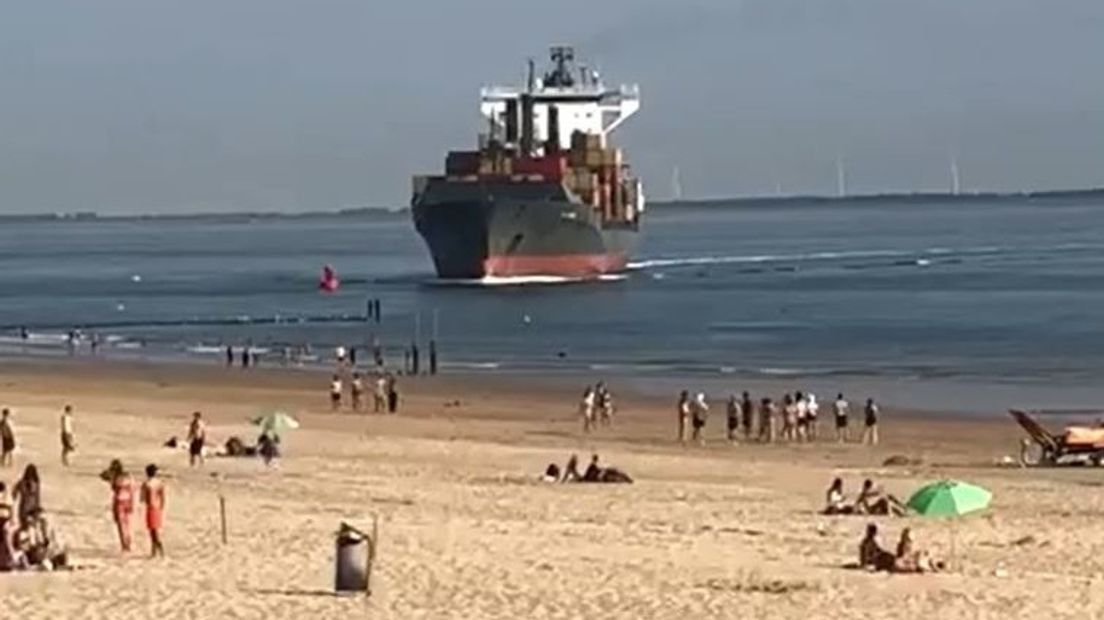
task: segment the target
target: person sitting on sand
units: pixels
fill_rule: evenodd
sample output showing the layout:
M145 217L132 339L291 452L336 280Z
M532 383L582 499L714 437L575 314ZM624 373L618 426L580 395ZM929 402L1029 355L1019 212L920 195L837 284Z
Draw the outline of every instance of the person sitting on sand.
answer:
M903 573L918 573L935 572L943 570L945 566L944 562L934 560L926 551L915 551L910 528L904 528L898 543L894 568L894 572Z
M895 564L895 556L881 547L877 539L878 529L876 524L871 523L867 525L865 536L859 546L859 566L868 570L883 571L893 571Z
M266 429L260 435L257 442L257 452L262 458L266 466L271 466L279 456L279 446L280 440L278 435L272 429Z
M576 454L571 454L563 470L560 480L561 483L572 482L579 482L582 478L578 471L578 459Z
M843 491L843 483L842 479L837 477L833 481L826 494L826 506L823 512L826 515L833 515L852 514L853 510L852 506L846 504L846 500Z
M68 567L68 553L65 545L58 533L47 520L41 508L36 508L31 514L26 522L22 523L15 535L16 545L25 557L28 565L46 570L54 570Z
M907 507L892 495L884 494L874 486L873 480L866 479L863 484L862 489L854 504L854 513L859 514L871 515L904 516L907 512Z
M597 454L593 454L592 459L581 479L582 482L597 482L601 479L602 470L598 463L600 458Z
M26 567L25 557L21 550L17 548L15 539L17 528L16 521L10 507L0 506L0 572L7 572L21 570Z

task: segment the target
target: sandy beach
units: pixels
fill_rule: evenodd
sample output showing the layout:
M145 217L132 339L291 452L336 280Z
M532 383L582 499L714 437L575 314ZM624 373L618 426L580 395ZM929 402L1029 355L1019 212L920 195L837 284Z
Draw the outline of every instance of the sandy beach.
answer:
M723 409L717 401L704 448L675 445L673 403L617 390L619 413L615 426L584 438L576 414L577 385L485 377L399 380L405 398L399 416L330 414L323 373L275 370L243 371L200 366L40 361L0 364L0 405L14 408L21 447L14 469L0 472L9 485L27 462L37 463L43 475L43 500L85 571L0 575L0 617L27 620L66 617L95 618L631 618L1091 618L1104 609L1101 516L1104 512L1100 469L1039 470L996 466L1001 457L1014 455L1021 431L1007 419L899 412L886 402L881 445L730 445L723 441ZM852 497L864 477L873 477L889 492L905 498L922 483L947 477L968 480L994 491L990 510L954 522L878 517L884 546L893 547L902 527L912 527L919 545L952 562L952 571L934 575L885 575L849 569L869 517L820 517L825 488L833 476L842 476ZM126 558L118 552L108 508L111 493L96 475L116 456L135 472L151 461L163 467L168 488L165 560L146 560L147 538L135 519L137 550ZM304 427L285 436L284 460L268 471L258 459L211 458L202 469L188 469L186 452L160 447L168 436L183 436L192 410L205 412L214 444L236 434L250 441L257 435L247 418L276 407L295 413ZM367 526L378 514L381 539L371 598L333 596L333 534L341 521ZM548 462L563 463L573 451L584 460L593 452L635 477L633 485L549 485L537 480ZM66 402L75 406L78 451L72 468L60 467L57 419ZM219 542L218 495L227 498L229 544ZM891 454L919 459L919 466L883 467Z

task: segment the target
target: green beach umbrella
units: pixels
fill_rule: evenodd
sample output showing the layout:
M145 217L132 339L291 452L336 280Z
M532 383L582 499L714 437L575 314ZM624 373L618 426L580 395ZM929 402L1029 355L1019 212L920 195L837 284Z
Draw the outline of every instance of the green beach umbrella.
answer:
M945 480L926 485L914 493L907 502L907 506L919 515L929 517L955 517L979 511L988 507L992 497L991 492L982 487L959 481ZM956 542L955 527L951 527L951 560L956 558Z
M985 509L992 499L992 493L982 487L959 481L946 480L926 485L914 493L907 502L907 506L919 515L937 517L947 517L958 516Z
M300 424L295 418L285 412L277 410L268 413L258 417L253 420L253 424L262 428L262 430L279 433L287 430L299 428Z

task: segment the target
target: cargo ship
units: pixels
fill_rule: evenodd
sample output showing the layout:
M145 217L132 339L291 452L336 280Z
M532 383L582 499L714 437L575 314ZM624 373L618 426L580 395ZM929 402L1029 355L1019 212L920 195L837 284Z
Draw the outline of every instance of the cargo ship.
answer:
M516 87L495 86L482 88L480 108L486 130L479 135L477 150L450 151L445 160L445 175L414 176L411 205L415 226L430 250L438 277L450 279L479 279L487 277L550 276L593 278L625 269L635 246L645 205L642 183L631 172L620 150L610 143L611 133L640 108L639 89L636 85L607 88L596 70L576 63L572 47L551 47L551 66L539 77L530 59L526 84Z

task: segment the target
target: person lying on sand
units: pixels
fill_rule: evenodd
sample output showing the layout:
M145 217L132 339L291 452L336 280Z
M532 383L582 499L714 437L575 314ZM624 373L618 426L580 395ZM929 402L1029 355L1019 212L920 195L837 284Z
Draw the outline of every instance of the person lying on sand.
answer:
M945 563L935 560L925 551L915 551L910 528L904 528L898 543L893 572L902 573L920 573L937 572L945 569Z
M833 481L826 494L826 505L822 513L825 515L842 515L853 514L854 510L853 506L847 504L845 496L843 492L843 483L842 479L837 477Z
M631 483L632 479L628 475L613 467L603 467L599 465L599 458L597 454L594 454L590 464L582 477L581 482L590 483Z
M561 472L559 466L554 463L549 463L541 479L544 483L556 483L560 481Z
M905 505L892 495L882 494L874 485L872 480L866 479L853 507L853 513L867 515L903 516L909 511Z

